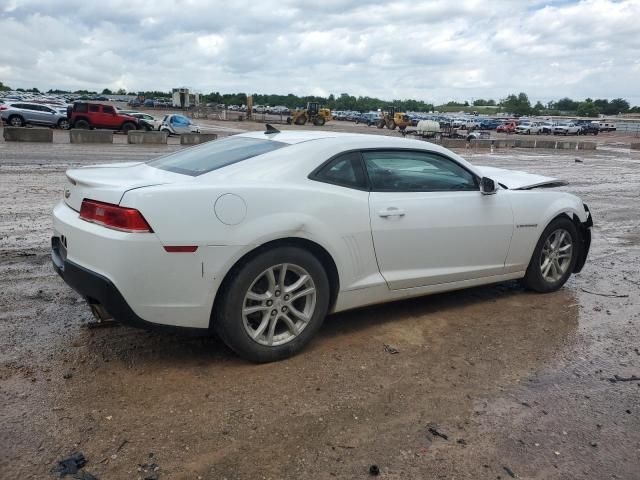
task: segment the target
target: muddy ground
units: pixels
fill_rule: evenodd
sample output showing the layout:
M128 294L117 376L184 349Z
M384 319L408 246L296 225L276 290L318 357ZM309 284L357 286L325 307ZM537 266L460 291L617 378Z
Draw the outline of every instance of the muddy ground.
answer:
M610 382L610 377L640 375L640 208L639 204L640 154L624 148L572 153L514 150L463 154L476 164L527 170L570 180L567 190L579 194L590 206L595 219L593 247L586 268L558 292L547 295L530 294L513 283L421 298L333 315L327 319L318 338L299 356L276 364L252 365L239 359L216 339L188 338L121 327L87 329L90 313L83 301L54 274L49 261L50 211L61 195L65 169L73 165L148 158L180 147L129 146L119 143L107 146L0 144L0 479L54 479L50 472L58 459L80 450L88 460L85 470L100 479L291 479L368 478L370 465L379 465L381 479L512 479L640 479L640 381ZM399 350L392 355L385 344Z

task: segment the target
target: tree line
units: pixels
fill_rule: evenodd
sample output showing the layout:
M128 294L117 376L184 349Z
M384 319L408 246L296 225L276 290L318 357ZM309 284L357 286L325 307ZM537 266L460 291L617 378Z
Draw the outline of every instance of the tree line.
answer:
M500 100L479 98L473 100L471 104L467 101L462 102L450 101L443 105L447 107L460 107L468 110L474 106L494 107L496 112L505 112L517 115L575 115L587 117L596 117L600 114L613 115L624 113L640 113L640 106L631 107L628 101L622 98L617 98L612 100L587 98L583 100L575 100L567 97L544 104L538 100L533 106L526 93L511 94ZM368 96L354 96L344 92L337 96L331 93L328 97L318 96L299 96L292 94L282 95L253 93L253 105L285 106L291 109L303 106L308 102L316 102L333 110L341 110L368 111L382 109L388 105L393 105L403 111L429 112L439 107L421 100L405 99L385 100ZM229 93L211 92L201 96L201 102L229 105L246 105L247 97L246 93ZM101 91L101 95L143 95L147 98L163 99L171 97L171 92L151 91L127 92L122 88L116 91L106 88ZM96 91L83 90L69 91L57 89L50 89L47 93L58 94L99 95ZM18 88L17 91L40 93L37 88L26 89ZM0 82L0 91L13 90Z

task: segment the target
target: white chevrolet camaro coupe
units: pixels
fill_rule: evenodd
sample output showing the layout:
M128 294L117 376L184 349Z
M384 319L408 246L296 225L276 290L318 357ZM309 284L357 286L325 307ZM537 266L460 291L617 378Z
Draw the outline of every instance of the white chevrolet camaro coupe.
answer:
M242 134L192 147L146 162L110 164L68 170L63 200L54 208L53 264L64 281L86 298L96 316L138 326L177 328L205 334L214 331L241 357L260 362L279 360L298 352L317 332L327 314L366 305L516 279L537 293L555 291L584 266L590 245L592 220L587 206L575 195L547 188L564 184L559 180L521 172L474 166L449 150L427 142L387 136L301 131L278 131L268 126L267 131Z

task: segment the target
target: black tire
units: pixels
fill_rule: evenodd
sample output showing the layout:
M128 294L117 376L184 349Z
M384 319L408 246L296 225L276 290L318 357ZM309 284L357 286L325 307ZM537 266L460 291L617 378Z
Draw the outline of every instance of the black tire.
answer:
M90 129L90 125L88 121L84 119L79 119L75 121L73 125L73 128L78 129Z
M213 321L214 330L226 344L240 356L249 361L261 363L281 360L289 357L300 351L312 338L321 326L329 307L330 290L327 275L320 261L313 255L304 249L293 246L282 246L263 252L234 268L220 293L221 297L217 301ZM316 291L315 309L304 329L296 336L286 343L274 346L263 345L250 337L245 327L242 313L246 294L254 283L266 270L283 263L301 267L307 272L313 281Z
M384 120L380 120L377 124L378 125L376 125L378 129L382 129L385 125L385 121Z
M305 125L307 121L307 119L306 115L299 115L295 120L294 124L295 123L297 125Z
M313 123L316 126L323 126L325 123L325 118L319 115L314 118Z
M389 120L386 124L387 128L390 130L394 130L396 128L396 124L394 120Z
M522 284L529 289L541 293L546 293L555 291L561 288L565 283L573 271L578 257L580 245L579 234L575 225L572 220L565 216L561 216L552 221L545 229L541 235L538 241L527 269L525 276L522 280ZM572 244L571 257L565 272L555 281L550 281L544 278L542 270L542 251L548 238L559 230L564 230L570 235Z
M70 125L68 120L63 118L64 119L60 119L57 123L57 127L64 130L69 129Z
M137 125L131 122L126 122L122 124L121 131L126 134L130 131L133 130L137 130Z
M21 127L25 126L25 122L23 118L19 115L13 115L8 118L8 124L13 127Z
M166 128L164 128L159 131L166 132L167 134L167 136L171 136L172 134L170 130Z

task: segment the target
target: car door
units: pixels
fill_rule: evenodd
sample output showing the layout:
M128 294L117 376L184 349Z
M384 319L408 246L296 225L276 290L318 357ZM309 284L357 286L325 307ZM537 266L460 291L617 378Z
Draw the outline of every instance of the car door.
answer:
M361 152L371 187L370 200L370 219L375 251L380 270L390 289L402 289L502 275L514 227L512 210L508 196L499 191L491 196L480 193L478 177L451 158L433 152L408 150L371 150Z
M107 105L101 105L101 120L104 126L108 127L108 128L116 130L120 128L120 120L118 116L117 118L116 112L113 106Z

